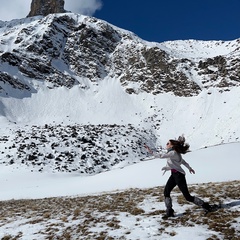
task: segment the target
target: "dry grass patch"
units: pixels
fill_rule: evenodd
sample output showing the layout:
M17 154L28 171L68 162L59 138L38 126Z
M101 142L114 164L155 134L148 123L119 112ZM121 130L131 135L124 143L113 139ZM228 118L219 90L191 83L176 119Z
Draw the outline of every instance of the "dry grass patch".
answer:
M176 198L179 205L187 206L186 214L174 219L163 221L160 219L166 209L155 209L145 210L140 207L143 202L150 200L158 206L163 200L163 187L157 187L146 189L131 189L124 191L113 193L106 193L97 196L49 198L33 200L18 200L4 201L0 202L0 230L6 224L10 224L23 219L22 223L18 224L20 229L22 225L36 225L42 228L34 234L44 236L44 239L54 240L69 239L115 239L108 234L111 232L122 230L122 235L117 239L124 239L131 234L131 229L124 228L119 217L121 215L134 220L133 226L141 228L141 221L144 219L155 219L157 226L159 236L164 233L174 237L177 233L174 231L168 231L167 227L176 227L183 226L192 227L198 225L206 225L210 229L221 235L223 239L240 239L240 230L233 226L239 224L240 213L239 212L239 207L226 207L216 212L204 216L204 211L187 202L176 188L173 193ZM239 198L240 181L234 181L230 182L200 184L190 185L190 191L199 197L208 199L213 202L218 203L220 202L225 204L229 202L236 206L240 205ZM11 240L24 239L25 232L18 231L18 234L7 234L0 240ZM213 234L209 239L217 239L216 235Z

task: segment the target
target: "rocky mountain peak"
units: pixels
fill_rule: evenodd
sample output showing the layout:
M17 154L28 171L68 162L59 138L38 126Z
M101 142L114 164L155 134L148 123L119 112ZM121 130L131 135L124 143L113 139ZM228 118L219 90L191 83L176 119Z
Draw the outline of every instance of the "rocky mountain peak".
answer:
M64 0L32 0L30 13L29 13L27 17L38 16L36 15L41 15L45 16L52 13L62 13L66 12L64 9Z

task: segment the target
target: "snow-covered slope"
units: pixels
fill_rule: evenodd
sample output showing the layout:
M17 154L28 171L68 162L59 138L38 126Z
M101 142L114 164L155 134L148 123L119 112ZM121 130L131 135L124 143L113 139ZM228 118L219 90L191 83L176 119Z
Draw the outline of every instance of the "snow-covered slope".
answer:
M239 193L239 164L239 143L232 143L199 150L188 154L184 156L197 173L193 175L188 173L186 175L191 193L213 203L221 202L224 208L216 212L206 215L200 208L196 208L194 204L188 204L183 198L179 191L173 190L172 196L176 219L164 220L161 217L165 210L163 198L163 186L169 176L169 172L162 176L161 168L165 165L165 160L156 159L132 165L122 169L117 169L92 176L81 176L77 173L43 173L31 172L25 166L0 166L0 181L1 203L0 238L18 237L25 240L53 238L74 239L97 239L102 237L104 232L105 238L137 240L182 239L193 239L204 240L208 238L219 239L239 239L240 208Z
M234 88L230 91L221 93L215 89L211 89L211 94L207 91L203 91L197 96L185 98L167 94L163 94L154 96L146 93L135 95L130 95L123 91L122 87L113 80L103 80L98 91L89 90L84 92L76 86L71 89L62 88L42 90L28 98L19 99L13 98L2 98L2 107L3 115L1 121L1 162L7 164L20 163L34 166L36 170L47 171L51 170L68 171L74 171L78 170L83 173L95 173L111 169L114 165L120 167L137 162L147 156L142 144L146 143L156 148L165 145L169 138L174 138L184 133L193 150L205 147L224 143L239 142L240 130L239 123L240 113L239 109L240 99L240 88Z
M21 199L35 199L47 197L55 197L81 195L96 194L101 194L105 192L109 192L123 190L133 188L147 188L159 186L164 186L169 176L169 171L163 175L161 168L166 165L166 160L162 159L152 159L154 160L145 161L123 168L116 169L91 176L83 176L78 172L66 173L37 172L32 168L17 165L9 166L1 166L0 173L0 178L2 183L0 187L1 193L0 200ZM185 155L184 158L196 172L196 174L191 174L186 170L186 177L189 184L230 181L235 180L239 180L239 173L237 167L231 167L239 165L238 155L239 143L231 143L194 151Z
M190 58L196 61L200 59L211 58L213 58L219 56L232 56L235 54L239 54L239 47L240 39L236 39L238 40L228 41L211 41L189 40L185 40L167 41L159 44L162 49L174 55L175 54L177 58Z

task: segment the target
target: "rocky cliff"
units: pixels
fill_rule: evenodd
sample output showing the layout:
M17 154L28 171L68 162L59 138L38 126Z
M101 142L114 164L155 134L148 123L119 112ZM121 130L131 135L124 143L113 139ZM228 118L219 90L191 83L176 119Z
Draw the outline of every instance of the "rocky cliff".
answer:
M64 0L32 0L30 14L29 12L28 17L30 17L40 15L45 16L52 13L63 13L65 12L64 7Z

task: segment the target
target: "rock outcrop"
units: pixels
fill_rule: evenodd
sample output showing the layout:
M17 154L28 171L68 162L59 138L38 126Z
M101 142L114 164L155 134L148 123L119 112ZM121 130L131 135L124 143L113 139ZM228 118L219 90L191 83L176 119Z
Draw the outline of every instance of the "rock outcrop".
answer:
M151 141L156 141L156 137L152 133L141 128L137 128L130 124L126 125L107 125L103 124L97 125L51 125L46 124L43 126L32 126L31 129L20 129L15 132L13 141L7 136L0 136L0 144L12 143L11 147L5 149L5 151L1 151L1 158L4 154L5 157L2 163L11 165L16 163L23 165L31 166L40 172L51 169L54 172L77 172L81 175L91 174L95 174L106 171L111 170L111 168L120 164L121 167L141 161L146 157L143 147L143 143ZM13 155L10 149L15 149L17 154ZM48 149L46 155L44 149Z
M31 10L27 17L38 16L36 15L41 15L45 16L52 13L62 13L66 12L64 9L64 0L32 0L31 6Z

